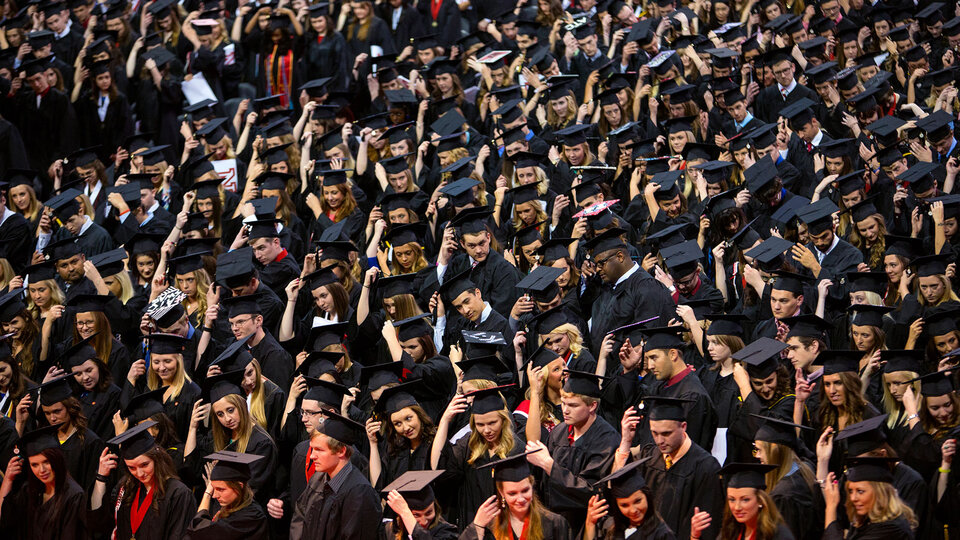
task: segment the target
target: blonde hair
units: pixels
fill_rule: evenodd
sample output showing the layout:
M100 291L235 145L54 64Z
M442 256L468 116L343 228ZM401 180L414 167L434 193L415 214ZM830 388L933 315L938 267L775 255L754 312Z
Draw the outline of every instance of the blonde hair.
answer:
M262 377L262 372L258 360L253 358L250 363L254 368L254 387L250 394L250 406L249 411L250 415L256 423L265 430L269 428L268 424L268 420L265 409L265 392Z
M960 298L953 291L949 282L944 274L936 274L931 277L936 277L941 283L944 288L944 292L935 305L939 305L951 300L960 302ZM919 278L914 280L912 286L913 292L921 306L925 306L929 305L923 294L920 294L920 289Z
M890 393L888 384L884 381L882 385L883 389L882 403L885 411L888 415L886 423L887 427L892 429L900 425L907 425L906 417L899 418L903 409L902 404L898 403ZM916 396L920 396L921 384L919 380L914 380L919 377L919 374L909 371L897 371L889 374L904 373L907 375L907 380L912 380L914 381L908 384Z
M397 314L396 318L390 318L389 314L386 316L391 320L403 320L423 313L422 309L419 307L413 294L404 293L389 297L393 301Z
M47 279L30 284L38 285L42 285L48 288L51 294L50 305L63 305L65 301L65 295L57 283L54 279ZM33 314L38 321L40 317L40 307L35 304L32 297L28 293L26 300L27 307Z
M515 445L516 437L513 431L513 425L511 415L508 409L504 408L497 411L497 415L501 422L501 428L499 437L494 449L494 455L501 459L505 458ZM475 425L475 414L471 414L469 422L471 429L471 433L468 442L468 446L470 453L467 463L472 465L479 458L487 454L487 444L483 439Z
M396 255L396 249L399 247L409 246L417 252L417 259L415 260L409 273L415 273L427 267L429 263L424 256L424 251L421 245L417 242L411 242L398 246L393 246L391 268L396 276L404 273L399 271L401 267Z
M198 323L202 327L204 320L205 314L207 307L206 294L210 286L211 282L210 278L205 269L201 268L181 275L188 275L192 274L195 279L197 291L196 294L196 300L198 307L196 311ZM184 299L183 304L185 309L187 308L186 299Z
M32 221L38 218L43 207L41 203L38 199L34 189L31 185L23 184L22 185L27 191L29 202L27 209L22 214L28 221ZM10 210L20 213L19 209L15 208L9 196L9 191L8 193L8 207Z
M901 517L908 521L911 528L915 530L918 524L914 511L899 497L893 485L885 482L868 481L874 492L874 502L866 517L870 523L880 523L894 520ZM848 497L845 505L849 521L853 524L862 525L861 520L857 515L852 502Z
M548 100L547 113L547 123L553 128L558 129L574 119L576 116L577 109L574 99L570 93L563 95L562 98L566 100L567 108L564 118L559 117L552 106L549 106L549 101L556 101L554 100Z
M517 207L524 205L532 205L535 210L535 218L534 223L543 222L547 221L548 217L544 211L538 200L533 200L513 205L514 209L512 221L515 230L519 230L527 226L521 219L517 211ZM542 237L546 238L548 232L547 223L542 223L538 228Z
M570 342L569 349L574 356L578 356L582 350L582 337L577 327L571 323L564 323L548 332L548 334L565 334ZM542 344L544 340L540 339L539 343Z
M211 429L213 437L214 450L219 451L225 449L233 440L235 443L235 451L242 453L246 451L248 443L253 431L256 427L254 422L247 408L246 399L240 395L234 394L230 394L221 398L238 410L240 417L238 428L239 435L234 438L222 425L219 421L211 422Z
M816 478L810 467L797 456L793 449L788 446L770 442L757 440L755 444L762 449L767 459L768 464L778 466L766 474L765 479L768 490L772 491L781 480L789 474L792 469L796 465L805 482L811 489L816 482Z
M183 363L183 358L181 354L175 354L177 361L177 368L173 381L169 386L170 398L179 397L184 386L188 382L192 381L185 371ZM147 365L147 386L149 390L155 390L164 384L160 377Z
M0 288L6 289L8 285L15 275L11 265L6 258L0 258Z
M121 293L118 298L122 304L126 305L127 303L134 295L133 285L128 272L124 269L110 277L112 277L120 283L121 287Z

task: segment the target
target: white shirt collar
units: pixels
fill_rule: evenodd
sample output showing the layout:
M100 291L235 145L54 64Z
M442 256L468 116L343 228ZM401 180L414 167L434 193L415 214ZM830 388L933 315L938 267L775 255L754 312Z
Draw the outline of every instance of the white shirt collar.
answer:
M65 26L63 31L59 34L55 33L55 39L60 39L67 36L70 32L72 27L72 20L68 18Z
M1 225L11 216L12 216L15 212L4 206L2 215L0 215L0 225Z
M818 147L821 143L823 139L825 133L821 130L819 130L815 136L811 141L811 145L814 147Z
M483 323L488 318L492 311L492 309L489 303L485 301L485 306L482 312L479 320L477 324Z
M632 275L639 270L639 266L635 261L632 267L621 276L614 285L614 289L629 278Z
M86 185L84 189L84 194L87 195L92 204L99 194L102 187L102 182L98 179L96 183L91 190L89 184Z
M833 241L830 246L826 252L820 252L818 248L817 251L820 255L819 259L822 261L838 244L840 240L839 236L835 232Z
M778 83L778 86L781 93L785 93L788 94L790 93L796 88L797 84L796 79L793 79L788 87L784 87Z
M84 215L84 223L81 228L77 236L81 236L92 226L93 222L89 216Z

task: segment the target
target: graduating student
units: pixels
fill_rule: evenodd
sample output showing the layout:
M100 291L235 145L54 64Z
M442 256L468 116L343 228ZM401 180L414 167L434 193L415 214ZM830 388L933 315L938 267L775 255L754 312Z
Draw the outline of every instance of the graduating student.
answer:
M203 498L195 515L186 531L186 538L193 540L211 539L256 540L265 540L269 539L266 515L261 507L254 499L253 492L249 485L251 477L251 463L264 458L260 456L223 450L209 455L205 459L213 461L213 468L205 477L205 488ZM213 499L218 504L213 508Z
M545 449L541 448L508 457L483 465L484 469L493 468L492 478L496 485L496 494L485 500L478 509L471 523L464 527L464 531L460 536L460 540L488 540L501 539L518 540L526 538L537 538L563 540L572 538L571 528L564 518L550 510L539 501L534 488L534 478L530 466L527 462L530 456L536 453L545 453Z
M566 370L566 378L561 393L561 403L564 421L551 431L546 443L531 439L527 444L527 452L542 448L547 452L533 452L528 458L531 464L544 471L545 480L541 488L544 494L545 504L562 515L574 530L579 530L583 525L583 507L589 502L593 485L611 468L614 456L612 451L618 443L617 431L598 415L601 394L599 384L600 377L595 374Z
M166 388L163 397L164 410L176 428L177 436L181 441L186 439L194 403L201 396L201 388L187 375L184 363L184 350L189 341L176 334L151 334L143 337L149 342L149 347L144 350L144 358L135 361L132 365L123 388L125 396L131 396L137 392L142 393L146 390L155 390L162 387ZM138 382L146 374L146 383Z
M310 439L311 458L318 474L312 476L305 490L296 502L290 529L290 540L316 539L321 540L365 540L377 537L381 522L382 509L379 498L366 477L351 464L352 445L357 443L363 429L362 425L331 411L324 411L325 420L319 424Z
M595 349L603 340L604 336L613 330L627 324L660 316L664 322L675 316L675 305L668 292L632 259L622 237L627 232L622 229L610 229L598 235L584 245L591 256L588 266L594 275L587 280L587 288L581 299L581 305L592 305L590 338Z
M108 441L112 445L120 445L119 456L105 447L99 457L99 465L96 471L96 483L90 498L91 531L108 535L114 529L117 539L126 540L137 538L152 540L178 540L183 538L196 507L189 488L179 480L171 458L165 450L159 447L149 430L157 424L149 420ZM123 471L119 479L111 478L113 472L123 459ZM114 486L112 492L108 495L109 486Z
M766 492L766 476L775 466L752 463L730 463L720 470L726 485L727 503L723 515L720 538L726 540L735 540L745 538L760 540L794 540L793 536L780 514L771 496ZM714 518L706 512L699 512L691 518L691 538L700 538L700 533L709 527Z
M841 503L840 487L834 474L830 473L821 485L826 505L824 540L854 539L871 540L911 540L915 537L913 530L916 526L915 514L897 494L892 485L893 475L890 467L895 458L852 458L847 461L847 474L843 488L846 494L845 512L851 526L845 533L837 515Z
M0 527L12 538L37 539L57 537L66 540L82 540L88 537L86 510L87 502L86 494L68 472L57 434L59 426L53 425L26 433L17 443L19 454L11 458L6 467L0 491ZM26 474L26 480L18 484L17 479ZM23 470L29 466L29 473Z
M94 483L94 467L104 443L88 426L88 421L82 411L82 405L75 395L71 382L73 375L67 374L50 380L32 389L27 397L21 400L17 407L16 420L17 431L23 433L28 422L31 408L35 406L35 395L39 392L39 410L47 424L59 426L57 434L65 460L67 469L88 494Z
M445 276L445 280L430 302L430 309L437 312L437 323L434 330L435 335L442 336L444 352L457 341L465 330L503 333L507 327L507 321L485 298L483 292L470 276L472 273L471 269L466 269L458 274ZM446 313L456 311L455 315Z
M76 382L80 388L78 399L82 402L84 416L88 419L88 427L100 437L105 439L114 435L112 422L113 416L120 407L121 389L115 385L107 367L102 363L89 343L93 335L70 347L58 356L58 362L64 371L72 373Z
M459 534L458 530L442 518L440 505L430 484L444 471L408 471L382 490L387 505L393 510L397 517L391 522L385 524L382 538L389 540L402 540L409 537L418 540L452 540L458 538Z
M381 391L374 407L374 413L366 423L366 430L370 445L370 480L372 485L381 486L389 484L408 471L427 470L436 427L413 395L428 391L419 380L388 387Z
M583 536L583 540L612 540L622 538L626 540L637 540L641 538L655 540L674 540L676 536L663 521L657 510L657 503L652 491L637 468L647 462L651 457L634 461L601 479L594 487L600 487L604 489L603 495L592 496L589 502ZM612 499L614 504L613 509L607 499Z
M720 464L710 453L696 444L686 433L685 401L677 398L661 397L648 397L643 400L640 409L648 418L654 442L630 448L641 418L633 407L625 411L621 427L621 441L616 453L613 469L618 470L630 459L641 459L652 457L638 469L650 486L660 508L665 523L681 538L691 538L691 520L697 508L714 516L722 515L723 495L719 477ZM708 540L718 537L721 525L716 521L700 533L700 538Z

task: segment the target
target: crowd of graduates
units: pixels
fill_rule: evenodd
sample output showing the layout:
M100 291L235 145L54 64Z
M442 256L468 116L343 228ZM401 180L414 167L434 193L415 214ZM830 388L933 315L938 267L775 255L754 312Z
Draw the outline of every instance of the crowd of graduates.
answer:
M960 6L956 2L833 0L270 0L3 0L0 16L0 537L25 540L338 539L591 540L960 539L960 471L951 470L960 436L960 144Z

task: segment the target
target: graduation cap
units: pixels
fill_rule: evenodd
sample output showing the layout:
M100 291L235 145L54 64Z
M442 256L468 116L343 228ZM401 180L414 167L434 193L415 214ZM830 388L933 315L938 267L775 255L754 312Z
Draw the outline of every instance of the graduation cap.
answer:
M650 421L661 421L668 420L682 422L686 421L686 414L685 407L687 403L692 403L693 399L667 397L663 396L650 396L643 398L640 406L641 412L648 410L646 414Z
M306 379L313 378L318 379L324 375L330 375L340 382L340 376L335 365L344 356L342 352L328 352L316 350L308 355L294 371L294 375L303 375Z
M758 195L769 185L780 176L773 161L769 159L760 159L744 171L746 187L752 195Z
M918 277L927 277L945 274L947 266L953 261L953 254L940 254L938 255L930 255L922 256L910 261L909 266L914 269Z
M569 244L575 240L571 238L559 238L553 237L538 248L537 253L545 263L562 259L569 257Z
M406 341L423 336L429 336L432 340L432 329L426 319L431 316L429 313L424 313L392 323L398 332L398 337L399 341Z
M428 226L423 222L417 222L404 225L394 225L385 237L385 241L392 246L399 246L414 243L423 246Z
M129 429L123 433L107 441L107 445L118 445L120 449L120 457L125 460L132 460L148 452L157 446L154 437L150 434L149 429L157 425L156 421L149 420Z
M585 243L584 247L594 258L598 255L604 252L617 249L626 249L626 245L621 237L628 232L620 228L614 228L607 230Z
M75 199L82 194L79 190L74 188L70 188L56 195L52 198L44 202L44 206L51 208L54 212L55 216L61 221L65 221L80 212L80 204Z
M280 137L292 133L292 127L290 124L289 119L285 116L281 116L266 124L262 129L263 136L268 138L275 137ZM325 146L324 147L326 151L331 150ZM328 142L324 139L324 145ZM338 138L339 136L339 132L337 132Z
M642 328L641 331L646 338L643 348L644 353L654 350L679 349L683 346L683 341L680 335L684 330L681 326L665 326L663 327Z
M94 334L85 338L70 346L59 354L56 362L64 371L71 372L73 368L78 367L88 360L98 360L97 351L88 343L98 334Z
M914 194L924 193L934 188L934 180L933 173L940 166L936 163L920 161L909 167L906 171L899 175L899 179L903 182L908 183L911 190Z
M250 227L249 232L249 240L255 240L261 238L279 238L279 232L276 225L283 222L279 219L267 219L249 222L246 224Z
M516 245L522 246L526 246L543 240L540 230L540 227L546 222L542 221L521 228L514 233L512 237Z
M27 308L23 302L23 294L26 289L23 287L18 287L0 297L0 322L8 323Z
M954 17L948 21L943 24L942 29L942 34L949 37L954 37L960 34L960 17Z
M859 372L859 363L863 356L863 352L855 350L840 350L832 349L822 351L818 357L818 361L823 364L823 374L824 376L842 373L853 373L855 374Z
M788 119L791 128L795 131L799 130L813 118L813 111L816 104L808 98L801 98L801 99L784 107L780 112L780 116Z
M305 380L308 388L303 397L304 400L312 400L335 407L338 411L342 404L342 401L345 396L350 395L350 389L343 385L318 378L305 376ZM335 371L333 364L323 359L326 369Z
M884 457L858 457L854 458L848 458L845 463L847 468L846 471L847 482L862 482L866 481L892 484L894 478L893 471L893 467L900 458Z
M407 407L418 406L419 404L413 394L423 386L423 379L417 379L386 388L382 391L379 398L374 405L374 411L388 422L391 415Z
M230 395L237 395L246 398L246 394L242 388L242 383L245 369L236 369L238 370L229 371L213 376L208 377L204 380L202 385L203 395L207 403L214 404L220 400Z
M319 241L314 244L321 252L320 261L332 260L345 261L349 261L349 253L357 251L353 243L348 241Z
M815 280L810 277L791 272L781 270L772 273L778 278L773 283L772 288L776 290L781 290L790 292L797 296L803 295L803 285L811 283Z
M754 463L729 463L719 470L719 474L725 483L727 488L745 488L766 489L766 474L778 468L777 465Z
M826 333L831 329L832 325L828 322L816 315L810 314L802 314L797 316L781 319L782 322L791 328L786 337L803 337L814 338L823 340Z
M833 214L839 212L839 208L829 199L823 198L801 209L798 213L798 218L807 225L809 233L814 236L818 235L825 231L833 228Z
M217 462L210 474L210 481L226 481L247 483L251 478L252 474L251 467L254 462L264 458L264 456L255 454L238 452L225 450L221 450L205 456L205 459Z
M574 124L574 125L555 131L554 134L560 136L564 146L575 146L586 142L586 132L593 127L591 124Z
M740 322L749 319L745 315L739 314L707 313L703 318L710 321L710 324L706 331L706 335L710 336L725 335L730 335L740 337L744 337L744 330Z
M224 253L217 257L216 281L224 285L228 288L234 288L239 287L248 283L254 272L252 247L245 246L241 248Z
M70 383L73 378L73 374L69 373L43 383L30 389L30 393L39 392L39 401L42 406L50 406L63 401L73 396L73 389Z
M399 383L403 373L403 364L400 362L388 362L390 363L364 366L361 371L360 381L361 386L365 387L372 391L387 385Z
M390 144L395 144L403 140L415 141L415 133L408 130L416 121L411 121L388 127L381 135L381 139L387 139Z
M922 365L925 359L925 354L922 349L908 350L885 350L880 350L881 356L881 361L885 363L883 373L889 373L900 372L902 371L916 373L922 372Z
M132 425L136 425L143 421L148 419L157 414L165 412L163 396L168 387L164 386L153 390L139 394L131 398L128 403L121 412L121 416L125 419Z
M940 87L946 86L951 84L958 79L958 72L956 67L951 66L946 68L931 72L926 75L922 78L922 82L930 82L931 86Z
M690 275L698 270L698 265L703 257L703 253L696 241L689 241L679 245L675 251L671 251L670 256L666 258L665 262L669 273L675 280L679 280Z
M227 120L224 118L217 118L207 123L196 132L196 136L202 138L211 144L215 144L227 136L227 132L223 127Z
M415 471L407 471L384 488L381 492L385 498L392 490L400 493L410 508L414 510L422 511L432 507L436 499L430 484L444 473L444 470L419 470Z
M896 255L904 258L910 260L919 256L923 250L923 243L921 239L887 234L884 237L886 249L885 252L886 255Z
M325 435L345 445L353 445L360 441L360 434L364 432L364 426L333 411L324 409L322 413L326 419L316 427L316 431Z
M955 307L951 308L946 308L942 306L929 308L924 315L923 319L926 324L926 333L932 336L942 336L952 332L957 331L957 317L960 316L960 309Z
M39 454L48 449L60 449L61 445L57 434L62 424L57 424L36 429L26 433L15 443L25 459Z
M117 249L104 253L90 257L90 260L98 270L101 276L111 276L122 272L125 268L124 261L128 256L126 251L122 247Z
M242 315L250 314L251 315L259 315L261 312L258 301L261 296L256 293L248 295L234 296L220 300L220 305L228 312L228 318L233 318Z
M917 378L921 383L921 394L926 397L937 397L949 394L954 391L952 380L947 376L948 370L938 371Z
M730 237L729 242L736 246L741 250L747 250L751 248L761 240L760 236L753 228L754 224L757 222L758 218L754 218L751 222L744 225L732 236Z
M158 69L162 69L176 59L176 56L165 47L161 46L150 50L143 54L144 59L153 59Z
M254 334L250 334L229 344L209 365L219 365L222 371L232 371L245 368L253 359L252 355L247 344Z
M492 332L462 330L461 334L468 347L466 351L468 356L472 358L487 355L496 355L501 348L507 345L502 333L498 331Z
M600 180L599 178L593 178L589 179L586 179L570 188L569 193L578 201L583 201L588 198L601 193Z
M857 304L848 306L847 311L852 314L851 325L882 327L883 321L883 316L893 310L893 307L883 306L874 306L866 304Z
M60 260L67 259L81 253L76 237L65 238L49 244L44 248L44 255L50 260L55 262Z
M149 341L150 351L156 354L182 354L191 341L177 334L163 333L155 333L143 337Z
M522 123L503 132L499 137L502 145L504 146L508 146L516 142L524 141L526 136L523 130L525 125Z
M829 61L816 66L810 67L806 72L807 77L815 84L822 84L836 79L838 64L833 61Z
M758 379L765 379L777 370L780 364L780 353L787 348L786 344L780 341L766 337L761 337L747 345L742 349L733 354L732 358L743 363L750 377Z
M952 126L954 119L952 115L942 110L939 110L915 122L918 128L926 132L929 140L934 141L940 141L952 134Z
M517 283L516 289L529 292L535 301L546 302L555 298L556 294L559 290L556 284L556 279L566 271L542 264L533 270ZM564 250L564 254L559 257L555 257L551 260L556 260L560 258L569 256L564 248L559 248ZM542 246L537 251L543 258L547 258L546 254L541 253ZM563 245L562 242L558 245Z
M18 72L25 73L28 78L38 74L44 73L48 67L49 63L49 58L34 58L24 62L20 66Z
M170 263L175 273L179 275L183 275L204 268L204 263L203 256L213 254L208 252L209 253L195 253L171 258L168 262Z
M629 497L647 485L639 470L639 466L652 459L652 455L630 463L602 478L593 484L594 490L604 486L614 498L621 499Z
M492 215L492 211L486 208L479 207L477 208L468 208L461 211L450 221L450 225L457 229L461 235L470 234L478 234L487 231L487 226L488 218ZM476 186L476 181L472 181ZM457 196L463 196L462 194Z
M814 430L811 427L798 424L778 418L763 416L758 414L750 413L751 416L760 420L763 422L760 426L755 435L754 440L782 445L797 451L803 444L796 435L798 428L802 430Z
M26 267L23 272L28 283L35 283L55 278L58 274L52 261L46 261Z
M517 454L482 465L478 466L476 470L492 469L492 476L495 482L519 482L532 476L531 469L527 461L527 455L543 450L541 447L536 450Z

